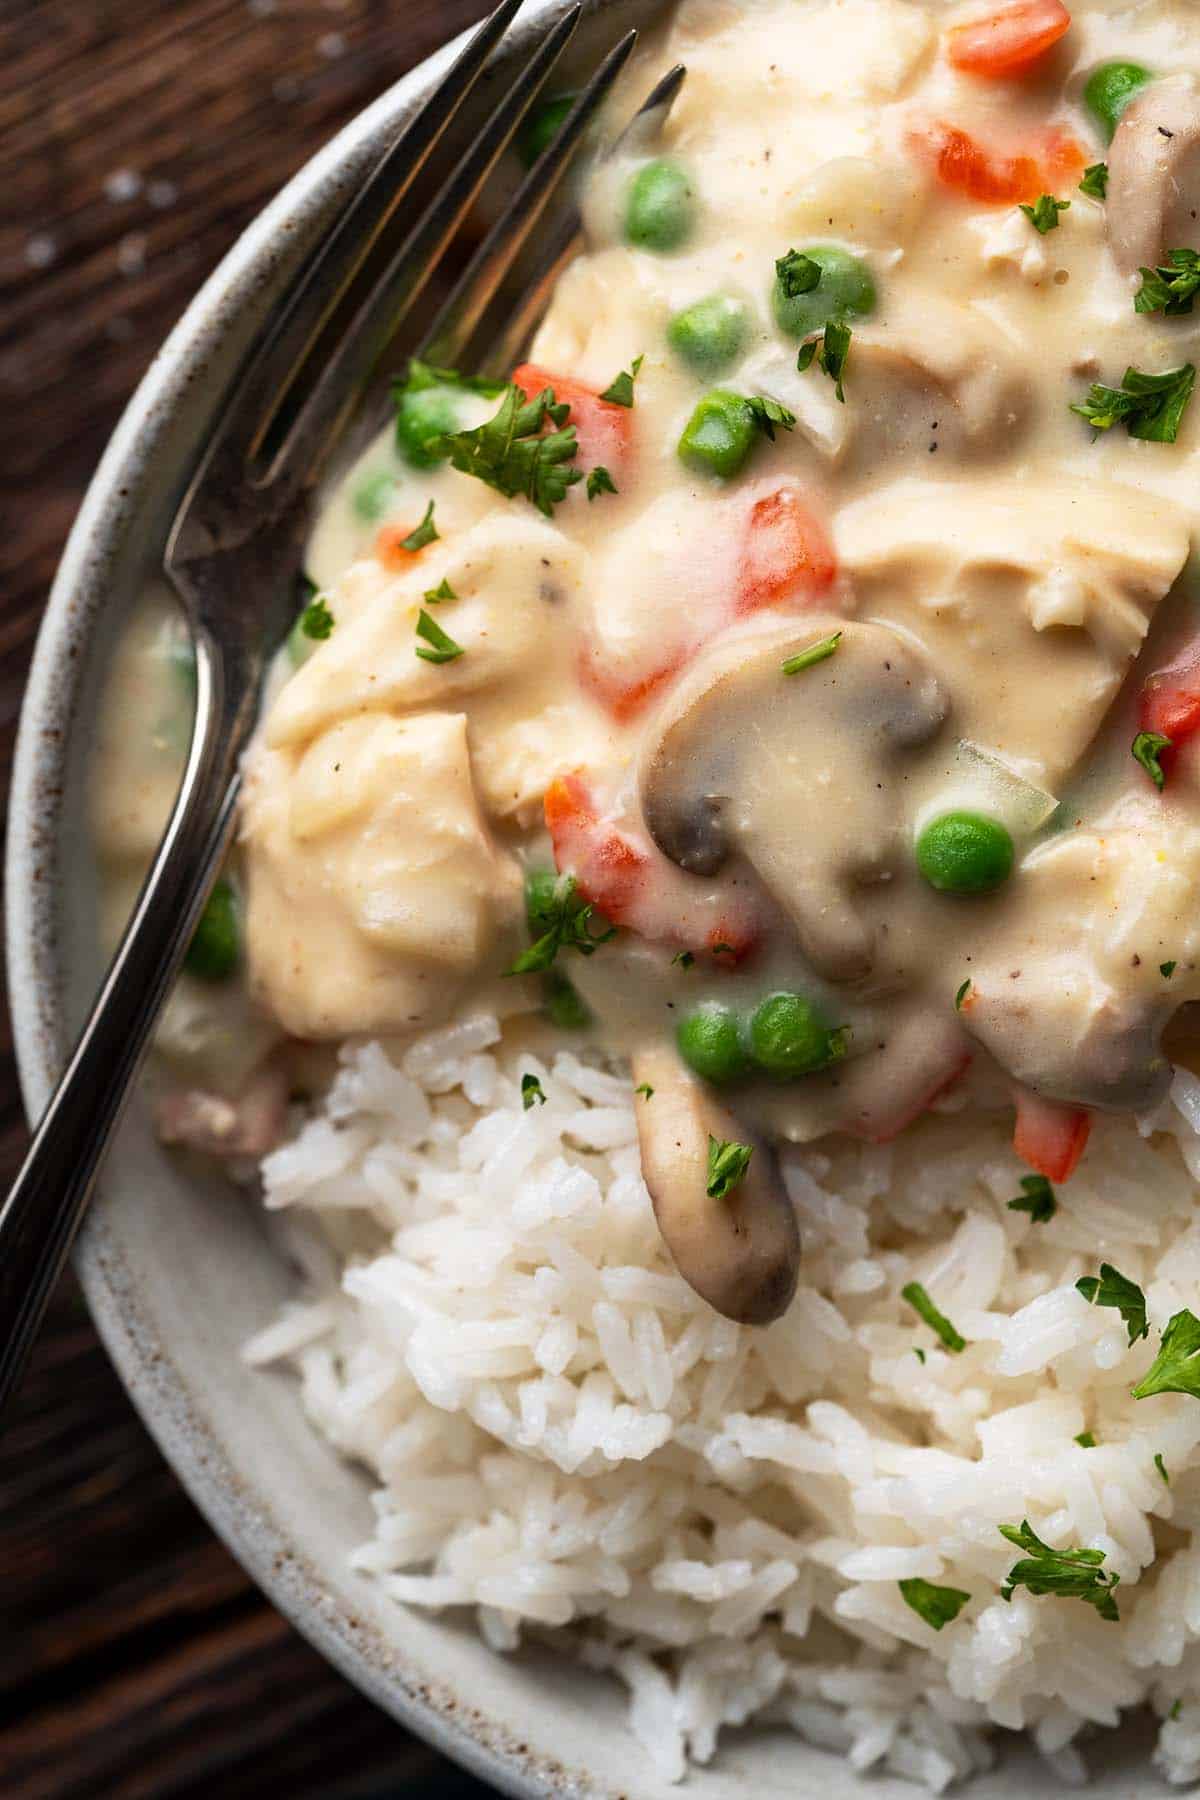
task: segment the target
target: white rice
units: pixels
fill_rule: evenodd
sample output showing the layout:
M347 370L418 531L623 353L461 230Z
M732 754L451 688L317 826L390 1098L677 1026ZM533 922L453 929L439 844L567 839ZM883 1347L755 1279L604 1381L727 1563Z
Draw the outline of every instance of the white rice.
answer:
M333 1088L262 1167L267 1207L300 1209L309 1292L246 1347L251 1363L290 1362L316 1427L375 1476L376 1532L354 1557L397 1603L474 1609L486 1642L507 1651L526 1633L569 1630L577 1654L629 1686L631 1728L668 1778L714 1756L721 1727L764 1716L846 1756L857 1772L883 1767L940 1792L993 1761L996 1729L1027 1730L1065 1788L1086 1779L1086 1737L1144 1703L1162 1720L1154 1760L1172 1784L1200 1778L1200 1402L1185 1396L1130 1399L1171 1313L1196 1304L1200 1269L1200 1081L1182 1072L1162 1113L1139 1127L1098 1120L1088 1154L1047 1225L1006 1209L1021 1177L1002 1121L933 1116L888 1148L840 1144L787 1152L786 1173L805 1239L801 1284L789 1314L765 1331L738 1327L710 1311L674 1272L661 1245L638 1164L631 1085L564 1052L548 1063L504 1048L496 1020L479 1016L425 1038L394 1064L378 1044L346 1048ZM1076 1599L998 1593L1016 1554L996 1528L1025 1518L1054 1546L1095 1545L1120 1577L1118 1625ZM1073 1284L1105 1258L1146 1289L1152 1337L1130 1349L1118 1313L1086 1305ZM907 1606L896 1583L911 1575L969 1591L970 1605L938 1634ZM919 1280L969 1343L962 1355L947 1353L899 1295ZM523 1110L520 1077L537 1074L547 1101Z

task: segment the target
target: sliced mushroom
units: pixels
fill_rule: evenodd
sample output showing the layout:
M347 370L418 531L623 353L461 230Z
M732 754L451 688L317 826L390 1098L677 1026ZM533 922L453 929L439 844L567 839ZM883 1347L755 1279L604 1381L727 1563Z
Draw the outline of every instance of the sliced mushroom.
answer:
M1181 73L1152 83L1135 96L1122 113L1110 147L1105 215L1109 245L1118 267L1127 275L1162 262L1168 249L1195 243L1198 235L1197 212L1200 207L1200 98L1193 75Z
M255 1072L235 1098L199 1088L171 1089L157 1102L156 1121L159 1138L166 1145L185 1147L213 1157L235 1159L259 1159L275 1147L282 1138L287 1116L288 1084L282 1069L269 1065Z
M856 911L856 888L890 879L904 852L901 794L912 751L935 736L947 715L946 697L923 657L886 626L808 614L805 623L726 640L702 659L672 698L658 732L650 739L640 770L640 798L649 832L670 860L696 875L711 875L740 852L793 921L803 950L815 969L835 981L853 980L870 973L874 959L873 933ZM783 673L783 663L837 632L835 653L791 676Z
M682 1277L713 1309L742 1324L764 1325L783 1315L792 1299L798 1278L801 1243L794 1207L783 1186L775 1156L765 1144L751 1140L744 1126L716 1101L667 1046L642 1049L633 1057L633 1080L653 1090L636 1104L643 1173L662 1236ZM714 1199L707 1194L710 1138L723 1142L752 1143L752 1157L745 1175L726 1195Z

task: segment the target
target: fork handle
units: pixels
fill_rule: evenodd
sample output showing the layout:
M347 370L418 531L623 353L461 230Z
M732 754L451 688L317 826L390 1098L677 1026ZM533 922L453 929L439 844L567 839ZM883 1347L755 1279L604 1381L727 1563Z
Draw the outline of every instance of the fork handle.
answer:
M229 671L202 636L197 642L197 708L190 753L175 808L125 933L69 1060L38 1125L24 1162L0 1210L0 1413L19 1380L54 1287L86 1210L101 1161L123 1110L162 1005L177 974L233 830L239 785L238 758L247 726L245 697L230 693Z

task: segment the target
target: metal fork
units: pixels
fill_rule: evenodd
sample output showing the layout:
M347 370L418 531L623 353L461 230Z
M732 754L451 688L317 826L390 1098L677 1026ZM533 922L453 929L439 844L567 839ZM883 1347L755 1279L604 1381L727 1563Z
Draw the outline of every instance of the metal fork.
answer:
M480 191L576 29L579 4L542 30L522 67L465 149L455 145L452 124L522 2L504 0L468 41L455 63L300 270L231 384L173 525L164 561L194 636L197 679L193 736L176 806L119 948L0 1215L0 1409L14 1388L88 1202L96 1175L232 834L240 784L239 761L253 729L265 664L291 622L304 528L316 487L386 348L421 297ZM451 291L414 353L435 342L440 360L452 363L478 334L493 299L581 143L584 132L634 47L632 30L611 50ZM429 176L438 150L450 169L381 273L371 282L369 254L397 209ZM330 347L330 325L345 309L353 316ZM355 308L355 280L366 264L368 293Z

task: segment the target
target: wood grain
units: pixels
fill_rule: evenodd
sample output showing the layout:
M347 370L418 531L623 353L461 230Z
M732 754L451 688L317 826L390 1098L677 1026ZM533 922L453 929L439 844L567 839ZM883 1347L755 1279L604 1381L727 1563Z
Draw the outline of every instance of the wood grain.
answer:
M156 348L203 278L267 199L334 132L399 74L486 9L480 0L0 0L0 613L0 781L7 792L16 717L42 605L69 526L108 434ZM359 1697L271 1609L207 1529L140 1425L97 1341L74 1283L66 1282L0 1445L0 1787L6 1800L238 1800L271 1792L298 1799L434 1792L448 1797L484 1793ZM0 1178L14 1172L24 1138L6 1013L0 1043Z

